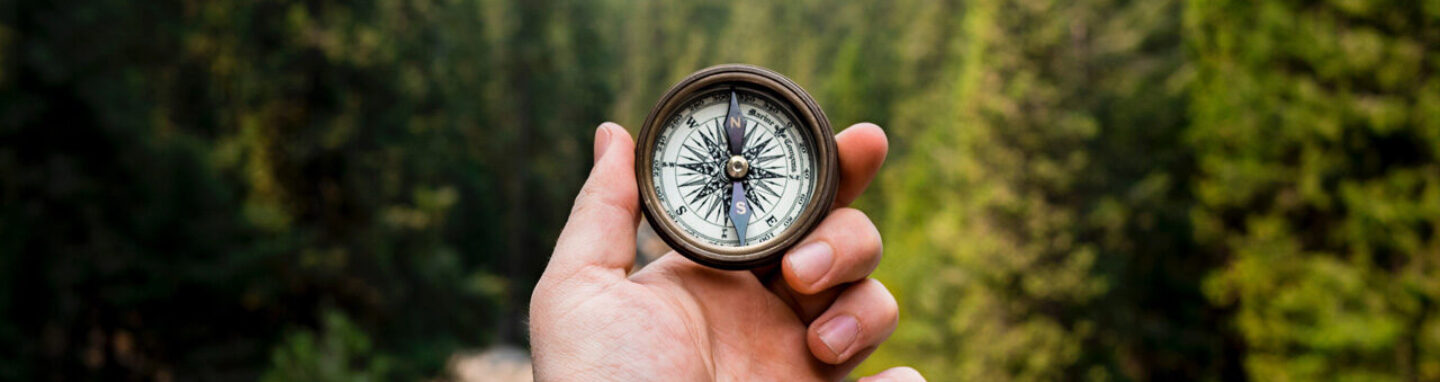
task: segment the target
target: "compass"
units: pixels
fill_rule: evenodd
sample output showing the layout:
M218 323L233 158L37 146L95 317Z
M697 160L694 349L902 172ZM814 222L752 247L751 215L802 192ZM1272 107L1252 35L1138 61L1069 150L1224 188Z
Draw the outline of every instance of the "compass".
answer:
M658 101L645 120L636 145L636 174L643 212L658 235L677 252L701 264L724 269L752 268L772 263L819 224L829 211L838 186L838 160L833 133L826 116L812 97L791 80L771 70L754 66L731 64L702 69L677 83Z

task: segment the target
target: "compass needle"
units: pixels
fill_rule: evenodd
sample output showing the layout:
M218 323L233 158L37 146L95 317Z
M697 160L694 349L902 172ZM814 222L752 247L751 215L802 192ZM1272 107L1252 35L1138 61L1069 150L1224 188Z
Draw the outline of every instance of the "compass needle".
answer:
M726 170L731 179L731 195L729 203L729 217L732 225L735 229L738 243L742 246L747 245L747 230L752 210L745 192L744 181L749 166L743 156L746 131L746 127L735 91L731 89L725 122L725 127L730 157L727 163Z

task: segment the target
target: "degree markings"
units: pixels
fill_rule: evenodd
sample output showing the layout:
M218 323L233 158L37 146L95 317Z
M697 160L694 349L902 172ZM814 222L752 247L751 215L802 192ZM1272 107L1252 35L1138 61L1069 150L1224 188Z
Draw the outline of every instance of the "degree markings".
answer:
M669 218L679 224L687 234L712 245L738 246L733 227L726 214L731 192L717 192L722 189L728 190L729 180L722 165L729 157L722 123L728 101L725 97L702 97L691 101L665 128L657 142L655 182L660 201ZM755 210L747 239L751 244L759 244L774 237L793 223L810 199L807 194L813 191L813 179L796 175L795 170L810 166L814 161L807 149L794 146L810 140L793 128L793 117L774 106L770 99L746 94L740 98L746 129L743 155L750 163L750 173L743 181L745 195ZM677 143L679 148L666 148Z

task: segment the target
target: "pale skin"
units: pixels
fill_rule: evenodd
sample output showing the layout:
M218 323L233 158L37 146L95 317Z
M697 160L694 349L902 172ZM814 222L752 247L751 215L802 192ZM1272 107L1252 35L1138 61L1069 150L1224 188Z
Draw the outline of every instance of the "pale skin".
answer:
M752 271L724 271L701 266L672 251L633 274L636 231L640 217L634 169L634 142L625 129L610 122L597 128L593 167L532 298L530 322L536 380L543 381L835 381L844 378L894 331L898 317L897 301L881 283L868 277L881 261L882 243L878 230L865 214L848 206L869 184L885 158L889 146L883 130L872 124L856 124L836 136L842 177L833 210L812 233L785 254L778 267ZM924 381L919 373L909 367L895 367L859 381Z

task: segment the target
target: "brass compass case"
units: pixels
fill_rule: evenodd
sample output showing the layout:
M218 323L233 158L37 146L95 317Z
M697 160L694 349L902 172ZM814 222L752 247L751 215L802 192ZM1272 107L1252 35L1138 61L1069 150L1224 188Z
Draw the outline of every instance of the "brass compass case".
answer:
M668 90L646 117L637 141L635 166L642 211L658 235L675 251L701 264L721 269L742 269L758 267L777 261L787 249L793 246L816 227L830 211L838 186L838 157L835 141L829 121L817 103L806 91L789 79L771 70L749 65L729 64L703 69L685 78ZM686 105L706 97L714 97L717 92L729 92L732 105L737 93L777 105L780 112L790 119L804 139L794 144L803 146L800 150L809 154L809 190L796 190L805 194L785 207L796 208L795 204L803 204L798 213L789 217L792 222L758 243L747 243L745 237L738 237L739 246L730 246L692 236L667 212L654 178L657 167L657 141ZM778 198L770 207L773 211L784 198ZM724 163L715 163L720 169L728 166ZM757 121L754 129L761 129Z

